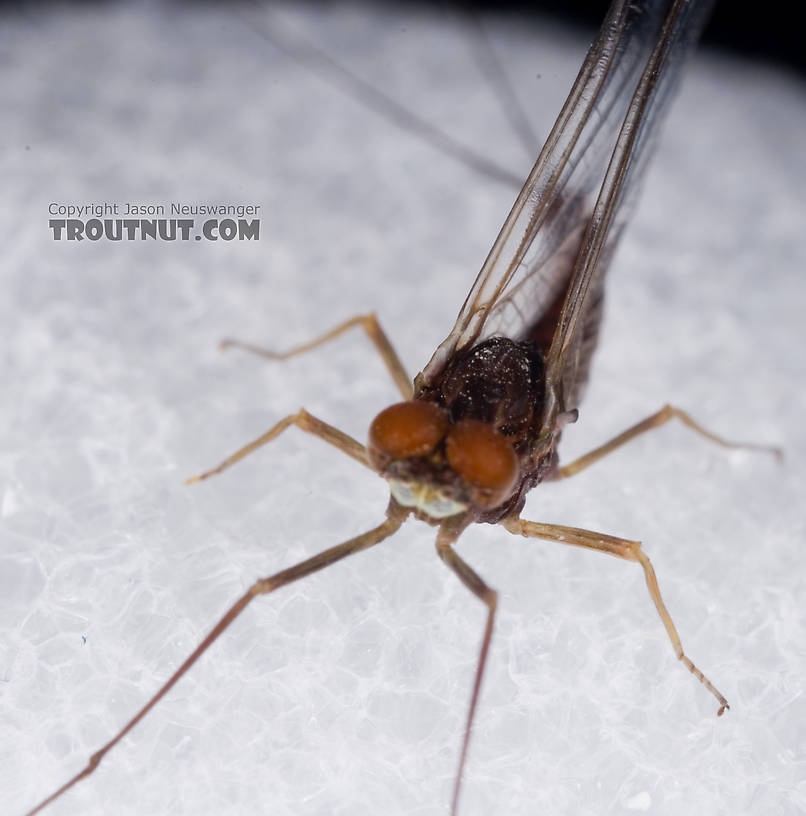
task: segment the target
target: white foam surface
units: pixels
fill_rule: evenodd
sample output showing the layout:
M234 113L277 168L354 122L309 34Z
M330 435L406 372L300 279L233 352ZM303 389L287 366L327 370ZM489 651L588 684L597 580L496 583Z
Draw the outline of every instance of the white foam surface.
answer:
M0 813L21 813L74 774L150 696L250 583L375 525L382 519L388 492L381 479L295 430L218 478L189 488L181 484L302 405L361 440L374 413L397 396L370 347L358 333L285 365L216 350L219 338L233 335L277 348L300 342L351 315L375 309L413 374L446 334L515 193L476 177L314 79L256 34L249 16L229 9L129 5L56 7L31 15L4 13L0 174L0 324L4 330L0 432ZM468 530L458 549L501 594L500 612L467 770L462 814L796 814L806 810L804 572L804 265L806 96L801 82L763 65L703 52L687 74L637 213L611 269L607 322L579 424L568 431L561 453L566 461L672 401L724 436L781 445L787 460L717 449L677 425L668 425L566 483L537 488L524 516L643 539L688 652L731 701L732 710L717 720L715 701L675 660L637 569L628 563L512 537L492 526ZM434 555L432 528L411 522L391 541L254 604L156 710L49 814L270 814L274 816L446 814L484 612ZM525 176L531 160L514 141L453 19L333 4L327 11L285 10L282 17L426 116ZM55 242L47 229L49 202L257 203L263 207L260 242ZM538 129L545 135L585 52L585 36L544 24L487 23Z

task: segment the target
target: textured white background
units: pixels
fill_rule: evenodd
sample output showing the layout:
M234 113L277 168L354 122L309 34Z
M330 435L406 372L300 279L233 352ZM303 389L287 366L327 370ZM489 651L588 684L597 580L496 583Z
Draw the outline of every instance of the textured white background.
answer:
M153 692L249 583L378 523L388 497L384 483L324 445L295 431L218 479L190 488L181 483L302 405L361 439L373 414L396 396L381 366L359 334L284 366L216 349L228 334L282 348L356 313L375 308L413 374L447 331L514 194L450 162L320 83L257 36L248 16L213 8L91 7L6 16L2 30L0 197L2 392L0 399L0 813L18 814L68 778ZM607 323L581 419L563 442L566 461L672 400L726 436L781 444L787 461L716 449L677 425L665 427L566 484L542 486L529 499L525 516L643 539L688 651L728 697L734 709L718 720L714 701L675 661L636 567L481 527L467 532L459 550L501 593L501 609L467 774L462 814L795 814L806 810L806 738L804 596L804 265L806 97L802 83L758 64L702 53L689 71L635 218L611 271ZM392 541L254 605L160 707L52 814L446 814L482 623L483 610L434 557L432 529L411 523ZM530 162L502 120L455 20L334 5L328 14L286 13L318 42L434 121L525 176ZM259 243L54 243L47 228L49 202L258 202L264 209ZM545 134L576 71L588 37L537 23L501 25L489 27L539 131Z

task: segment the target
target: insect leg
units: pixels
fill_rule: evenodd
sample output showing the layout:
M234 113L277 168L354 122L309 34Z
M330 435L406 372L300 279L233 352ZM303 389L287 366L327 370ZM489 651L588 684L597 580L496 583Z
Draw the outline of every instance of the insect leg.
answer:
M93 773L107 753L130 732L186 673L241 613L255 597L267 594L327 567L346 557L375 545L394 534L402 524L406 514L395 513L389 515L381 525L358 536L328 549L302 562L268 577L257 580L227 611L205 638L156 693L112 739L91 756L86 767L28 812L25 816L33 816L64 794L78 782Z
M479 697L485 667L492 635L498 596L456 552L452 547L457 535L451 532L447 532L446 528L440 528L436 544L439 556L459 578L466 587L487 606L488 614L477 665L462 743L452 799L451 816L456 816L461 788L461 784L468 751L471 732Z
M696 666L685 653L675 626L662 598L654 569L648 557L643 551L640 542L619 538L605 534L577 528L526 521L519 518L509 518L501 522L509 532L526 537L536 537L606 553L630 561L638 562L642 567L649 592L678 658L691 672L717 699L720 705L717 713L720 717L729 706L726 699Z
M365 466L370 467L367 457L365 447L344 432L312 415L303 408L295 414L286 416L265 433L240 449L213 468L186 480L185 484L192 484L206 479L223 471L260 447L272 441L292 425L321 438Z
M322 335L308 342L297 346L285 352L276 352L262 348L252 344L230 339L223 340L220 345L222 349L237 348L273 360L284 360L297 355L305 353L329 342L355 326L361 326L381 357L387 369L404 399L410 399L412 395L412 386L411 381L394 348L380 325L375 312L364 315L358 315L348 320Z
M675 417L691 429L712 442L725 448L742 449L771 453L780 460L782 456L781 450L774 447L748 443L738 443L727 440L711 432L698 423L686 412L667 403L662 409L626 430L604 444L559 469L558 478L566 478L574 475L638 436L652 429L659 427Z

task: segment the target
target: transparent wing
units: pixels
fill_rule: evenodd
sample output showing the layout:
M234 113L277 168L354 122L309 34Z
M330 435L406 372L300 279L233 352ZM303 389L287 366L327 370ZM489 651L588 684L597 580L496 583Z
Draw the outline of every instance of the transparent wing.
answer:
M660 122L677 85L685 58L696 41L712 4L693 0L677 0L670 4L654 3L654 7L669 6L661 27L651 42L651 51L629 104L574 266L547 359L547 381L553 386L561 411L577 407L590 358L594 321L598 326L604 272L612 255L637 191L637 182L642 176L651 152L648 148L658 134Z
M516 339L545 333L550 319L550 350L547 342L549 380L562 397L562 408L575 408L598 327L603 273L626 217L626 181L639 178L648 153L645 148L678 76L688 45L695 41L710 5L706 0L645 0L641 3L615 0L585 60L551 133L481 269L452 330L423 371L423 383L431 383L456 351L498 333Z

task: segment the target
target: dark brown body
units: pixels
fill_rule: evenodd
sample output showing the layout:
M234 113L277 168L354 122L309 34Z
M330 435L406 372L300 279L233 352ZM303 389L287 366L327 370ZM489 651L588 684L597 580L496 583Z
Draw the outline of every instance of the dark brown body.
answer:
M415 399L435 403L448 412L452 425L464 419L474 419L486 423L510 440L518 457L520 472L517 484L508 499L494 508L476 508L473 521L495 523L508 516L518 514L524 506L526 494L538 483L555 477L558 469L557 445L562 429L543 426L546 421L547 372L545 362L568 288L572 266L568 265L565 284L541 314L535 315L520 339L494 336L455 354L431 383L422 387ZM561 413L576 410L585 385L601 322L603 299L603 275L597 275L589 294L566 377L553 387L560 391ZM413 460L407 465L400 463L399 477L422 478L425 465L421 460ZM456 476L448 469L442 474L431 462L428 466L430 481L449 485Z
M490 425L497 431L510 439L520 464L520 475L516 488L505 502L490 510L479 509L475 521L493 523L520 510L524 505L526 493L546 476L556 465L557 455L552 451L549 456L535 456L534 443L539 436L543 413L545 393L545 368L542 353L534 341L515 341L501 337L494 337L454 356L436 381L421 391L416 399L436 403L447 411L453 424L463 419L476 419ZM413 470L419 466L416 459L411 462ZM454 478L452 473L445 473L446 479Z

